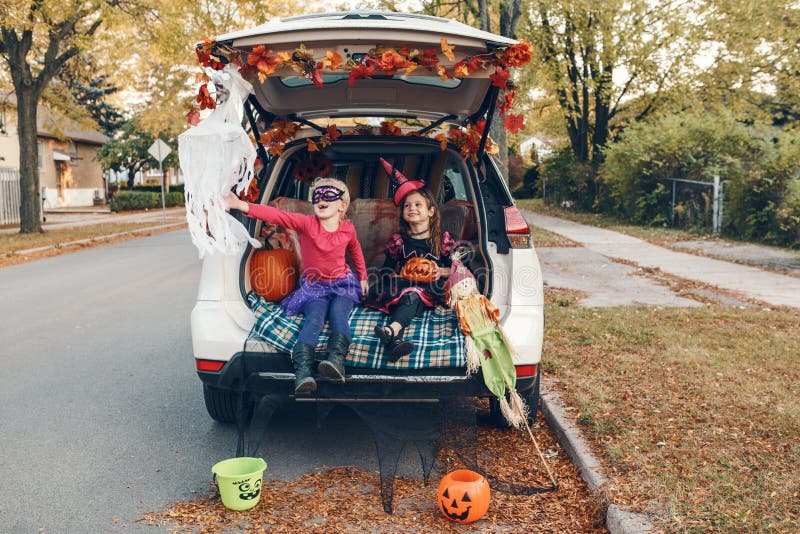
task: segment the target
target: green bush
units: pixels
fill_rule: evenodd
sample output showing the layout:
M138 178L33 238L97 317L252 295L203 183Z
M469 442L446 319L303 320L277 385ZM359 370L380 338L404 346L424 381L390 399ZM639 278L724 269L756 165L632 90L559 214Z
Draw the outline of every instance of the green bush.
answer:
M677 226L709 228L712 209L712 187L677 183L678 199L673 222L671 210L673 185L669 178L713 182L715 174L724 181L724 202L723 233L732 237L757 240L775 244L794 246L798 245L798 199L790 193L799 186L791 185L798 180L798 135L781 134L744 125L725 114L684 114L666 116L651 122L636 124L625 131L620 140L608 149L600 174L609 195L609 210L626 220L648 225L673 223Z
M131 189L124 189L130 191L140 191L160 193L161 191L161 186L158 184L154 185L136 185ZM170 192L184 192L184 183L169 186Z
M115 212L157 208L161 208L161 194L147 191L131 191L121 190L114 195L111 200L110 207L111 211ZM184 204L183 192L171 192L166 194L164 200L166 207L179 206Z
M590 163L576 161L571 148L564 148L554 156L543 161L539 169L538 184L535 196L542 196L547 204L553 204L565 207L575 208L585 211L594 211L597 207L596 203L598 194L594 171Z

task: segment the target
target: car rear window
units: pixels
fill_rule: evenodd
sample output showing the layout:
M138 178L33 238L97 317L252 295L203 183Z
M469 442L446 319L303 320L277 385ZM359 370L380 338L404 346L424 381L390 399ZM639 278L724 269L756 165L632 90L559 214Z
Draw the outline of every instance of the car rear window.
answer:
M389 79L402 81L414 85L430 86L450 89L458 87L463 81L458 78L443 80L437 76L393 75L395 76L374 76L373 79ZM305 87L311 85L312 81L302 76L286 76L279 79L284 86L291 88L300 87ZM326 74L322 76L322 84L333 84L349 79L349 75L345 74Z

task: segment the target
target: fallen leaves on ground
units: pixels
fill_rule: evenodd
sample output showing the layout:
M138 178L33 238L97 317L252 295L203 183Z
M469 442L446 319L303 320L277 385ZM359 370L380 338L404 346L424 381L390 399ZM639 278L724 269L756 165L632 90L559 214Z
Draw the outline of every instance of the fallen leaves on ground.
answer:
M544 425L538 423L533 431L542 451L559 451L549 455L548 462L559 484L558 491L530 496L510 495L493 491L489 511L483 519L468 525L457 525L445 519L437 507L436 496L439 479L445 472L462 467L453 453L445 449L441 451L429 485L407 477L396 477L394 489L394 514L386 514L382 508L378 473L370 473L355 467L325 467L291 481L271 480L264 482L259 504L249 511L235 512L225 508L212 488L208 495L196 500L174 504L167 509L146 514L140 521L172 529L178 532L218 532L234 530L250 533L266 531L278 533L385 532L451 532L455 533L495 531L518 533L537 532L606 532L603 522L603 505L594 499L577 471ZM510 429L478 428L479 460L483 469L498 479L525 485L549 486L549 479L528 436L522 432Z

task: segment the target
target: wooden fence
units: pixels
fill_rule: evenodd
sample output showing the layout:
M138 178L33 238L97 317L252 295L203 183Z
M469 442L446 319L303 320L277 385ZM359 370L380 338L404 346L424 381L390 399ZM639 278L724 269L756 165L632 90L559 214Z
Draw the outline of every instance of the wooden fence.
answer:
M20 174L18 169L0 167L0 225L16 224L20 224Z

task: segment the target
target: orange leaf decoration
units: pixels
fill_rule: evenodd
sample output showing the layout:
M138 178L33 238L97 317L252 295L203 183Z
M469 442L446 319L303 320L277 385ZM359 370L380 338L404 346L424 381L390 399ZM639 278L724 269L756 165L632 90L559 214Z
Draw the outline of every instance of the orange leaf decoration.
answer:
M380 123L380 134L390 136L398 136L402 135L402 128L398 127L393 123L389 121L384 121Z
M328 50L325 58L321 60L321 68L332 70L337 70L342 66L343 62L342 56L335 52Z
M292 61L292 56L289 52L285 51L280 51L276 56L277 64L281 66L291 65Z
M522 115L507 114L505 118L504 123L504 128L513 134L525 129L524 120Z
M444 80L445 81L453 78L453 77L444 66L440 65L436 67L436 72L440 79Z
M253 203L257 201L260 194L260 190L256 181L258 180L252 179L246 191L243 191L240 195L241 200Z
M259 79L263 84L267 76L275 72L278 61L277 57L270 55L272 51L266 49L264 45L259 45L254 47L247 57L247 64L256 68Z
M310 152L317 152L320 150L318 144L310 138L306 138L307 144L307 151Z
M374 67L365 63L358 63L351 68L348 82L349 86L353 86L355 80L363 78L369 78L373 76L374 71Z
M444 55L451 61L455 61L454 49L455 47L449 44L446 38L441 38L440 40L441 50Z
M513 100L515 96L515 90L511 90L505 92L504 98L499 108L499 113L501 116L505 115L508 110L513 106Z
M469 60L468 65L470 73L474 72L485 67L486 60L478 56L474 56Z
M454 76L458 78L463 78L468 77L470 73L468 65L462 61L457 63L454 67Z
M502 89L506 89L510 75L510 71L502 66L497 66L494 74L490 75L492 82L492 86L494 86Z
M521 39L518 43L506 49L500 59L502 63L510 67L519 67L531 61L532 57L532 45Z
M200 114L199 110L192 108L187 114L187 121L190 125L195 126L199 125L200 118Z
M441 133L435 136L435 140L436 140L440 143L440 147L442 151L445 151L447 147L448 142L447 137L445 134Z
M389 75L396 74L397 70L405 68L409 62L405 57L399 54L394 49L389 49L382 54L379 61L376 62L376 68L380 71L384 72Z
M326 134L332 142L337 140L341 135L335 124L331 124L326 127Z
M200 110L207 109L216 109L216 101L211 96L207 85L204 84L199 87L198 95L196 96L196 100L200 105Z

